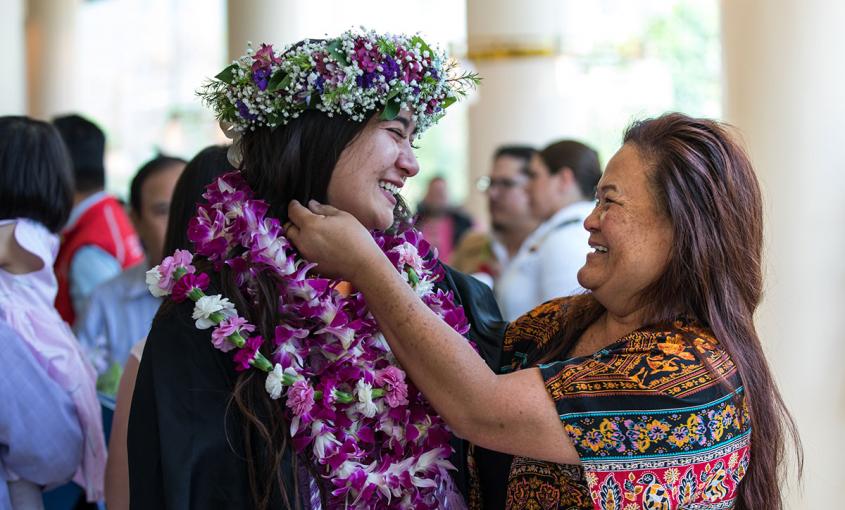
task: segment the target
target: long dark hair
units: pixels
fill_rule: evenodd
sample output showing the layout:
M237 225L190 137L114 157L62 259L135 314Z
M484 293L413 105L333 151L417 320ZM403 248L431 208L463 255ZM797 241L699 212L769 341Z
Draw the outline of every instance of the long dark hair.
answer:
M56 128L47 123L22 116L0 116L0 219L27 218L42 224L55 233L59 232L68 219L73 203L73 176L70 156Z
M303 203L313 199L326 203L329 181L342 152L362 131L368 122L354 122L342 116L330 117L318 111L307 111L286 125L275 129L259 128L244 135L240 142L243 158L240 171L257 197L269 203L268 215L287 222L287 204L295 199ZM282 476L281 466L290 442L289 424L284 415L284 405L270 399L264 388L264 379L251 370L239 375L233 393L233 401L245 419L244 434L250 487L256 508L266 509L275 495L289 508L299 507L301 498L297 490L301 484L295 481L293 498L287 493ZM273 339L275 326L279 323L278 305L279 293L277 280L266 274L256 277L254 297L244 293L238 286L232 273L224 268L221 274L223 292L257 329L257 334ZM296 481L300 465L306 469L317 484L325 507L326 491L313 466L303 458L294 457L293 473ZM270 359L268 342L262 346L262 352Z
M657 321L668 320L679 312L686 313L711 328L719 342L730 354L745 388L751 423L751 461L746 475L738 488L737 507L741 509L759 509L780 510L783 506L780 481L785 477L786 438L790 437L795 446L799 478L803 467L803 455L798 432L775 383L753 321L763 290L762 272L763 218L760 188L748 156L723 125L710 120L692 118L675 112L635 123L625 132L624 143L635 146L653 170L650 175L652 188L659 203L671 219L674 231L670 258L664 274L642 294L650 309L647 315Z
M794 444L799 479L803 466L803 454L799 434L774 381L753 322L753 316L762 295L762 266L763 220L761 192L751 164L745 152L723 125L712 120L692 118L677 112L636 122L625 131L624 143L633 145L650 168L650 183L655 199L673 224L673 241L665 272L642 292L640 299L645 308L644 321L649 324L668 323L683 314L710 328L719 342L729 353L744 387L751 421L751 463L737 491L737 509L783 509L780 481L785 477L786 441L788 436ZM584 329L606 311L590 293L574 297L568 304L567 326L533 362L555 360L568 352Z

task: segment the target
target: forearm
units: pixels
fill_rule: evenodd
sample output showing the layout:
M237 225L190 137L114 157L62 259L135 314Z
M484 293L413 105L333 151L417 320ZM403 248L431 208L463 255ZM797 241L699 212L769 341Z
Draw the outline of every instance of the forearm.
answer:
M467 429L479 429L492 413L488 412L498 379L465 339L433 313L419 298L414 291L401 277L385 257L379 257L366 266L353 283L364 295L371 311L402 367L438 412L456 433L465 437Z

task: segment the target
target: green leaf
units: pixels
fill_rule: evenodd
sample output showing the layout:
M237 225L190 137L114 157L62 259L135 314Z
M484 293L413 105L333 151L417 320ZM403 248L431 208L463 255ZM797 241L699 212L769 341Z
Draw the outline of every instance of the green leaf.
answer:
M343 65L348 65L348 61L345 52L343 51L341 42L339 40L335 40L327 45L327 50L330 56L336 60L339 63Z
M423 51L428 51L430 55L433 55L434 53L424 40L419 36L415 36L411 39L411 43L414 47L415 46L419 43Z
M311 67L310 56L306 54L300 54L289 57L289 60L302 69L307 69Z
M388 96L386 100L385 106L380 116L381 120L391 120L395 119L398 115L401 108L401 103L398 98L398 91L393 90Z
M377 45L378 45L380 51L384 54L391 56L395 55L396 51L395 45L391 41L382 39L378 41Z
M287 73L281 70L279 70L271 76L266 89L270 92L274 92L280 90L284 88L282 85L288 77ZM289 80L286 82L289 83Z
M410 283L415 287L419 285L419 277L414 269L407 267L406 271L409 277Z
M235 76L235 72L238 68L238 64L231 64L215 76L215 78L228 84L232 84Z
M444 109L457 102L457 98L454 96L448 96L443 102L441 106Z

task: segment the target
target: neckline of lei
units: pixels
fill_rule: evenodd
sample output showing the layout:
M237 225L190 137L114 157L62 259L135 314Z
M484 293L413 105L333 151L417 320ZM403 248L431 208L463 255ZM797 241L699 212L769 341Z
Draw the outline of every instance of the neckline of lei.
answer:
M271 399L283 399L295 451L307 457L328 484L328 507L375 508L437 508L442 502L444 485L449 485L450 430L399 367L359 291L344 296L335 289L338 282L308 274L315 266L300 257L285 236L278 218L267 217L268 203L258 200L237 171L209 185L195 217L188 224L188 235L197 255L180 249L147 272L147 283L154 296L171 296L174 301L193 300L195 327L210 330L213 347L225 352L232 352L236 371L257 369L267 373L265 388ZM445 275L435 253L419 232L410 227L396 234L373 233L377 244L429 308L463 336L470 328L462 308L455 303L453 293L434 287ZM205 295L211 278L192 264L196 256L209 260L217 272L228 265L244 295L253 297L255 278L268 273L278 280L280 322L270 339L254 334L256 327L241 316L230 301L221 295ZM266 357L259 348L267 344Z

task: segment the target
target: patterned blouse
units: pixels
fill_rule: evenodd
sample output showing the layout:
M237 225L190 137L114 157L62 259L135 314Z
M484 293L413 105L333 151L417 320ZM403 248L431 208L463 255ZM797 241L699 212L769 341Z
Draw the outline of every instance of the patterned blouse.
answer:
M506 509L606 509L610 510L733 509L737 487L749 464L750 423L743 393L736 370L727 352L721 348L710 330L686 320L676 320L674 324L637 330L590 356L561 360L539 366L547 389L555 402L560 418L581 459L581 465L561 465L515 457L508 478ZM507 331L504 347L503 364L515 370L523 367L530 353L548 343L585 300L576 298L562 298L545 303L514 322Z

